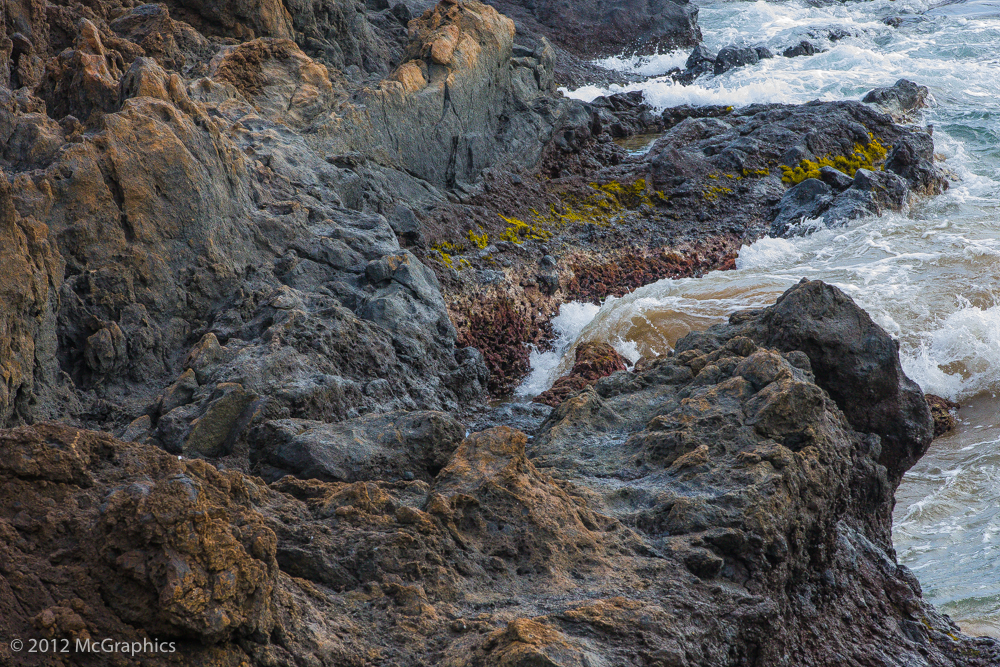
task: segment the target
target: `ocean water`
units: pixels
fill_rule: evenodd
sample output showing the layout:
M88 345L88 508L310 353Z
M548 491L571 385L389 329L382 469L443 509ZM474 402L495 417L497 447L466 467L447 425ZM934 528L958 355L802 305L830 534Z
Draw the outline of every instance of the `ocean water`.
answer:
M608 90L591 86L565 92L582 100L621 90L642 90L656 107L690 104L744 105L750 103L858 99L871 89L906 77L929 87L934 99L923 120L933 125L935 148L957 180L944 195L920 202L904 213L860 220L848 226L787 240L766 238L741 249L735 271L712 273L700 279L663 280L618 299L608 299L600 308L568 303L555 352L533 355L534 370L520 394L536 394L571 367L575 345L582 340L608 340L629 358L667 353L683 334L724 320L732 310L766 305L802 277L833 282L848 293L900 342L904 370L927 391L962 402L958 431L935 441L927 455L908 473L897 495L894 538L899 560L915 571L927 596L970 633L1000 636L1000 383L1000 51L1000 1L984 0L937 4L920 0L881 0L828 4L792 2L710 2L699 6L706 46L715 51L728 44L766 45L777 53L805 38L821 44L828 51L811 57L776 58L714 77L707 76L684 88L661 75L684 62L687 52L647 58L610 58L603 64L647 77L641 82ZM848 36L831 41L831 31Z

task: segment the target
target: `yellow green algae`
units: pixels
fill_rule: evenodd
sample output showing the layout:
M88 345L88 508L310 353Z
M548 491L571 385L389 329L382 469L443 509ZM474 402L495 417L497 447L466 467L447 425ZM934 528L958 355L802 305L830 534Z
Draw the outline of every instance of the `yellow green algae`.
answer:
M815 161L809 160L802 160L796 167L781 166L783 173L782 181L792 186L810 178L820 179L820 169L824 166L829 166L853 177L860 168L872 170L880 167L884 161L890 147L883 146L873 135L869 133L870 143L863 145L855 142L853 154L846 156L841 155L821 157Z

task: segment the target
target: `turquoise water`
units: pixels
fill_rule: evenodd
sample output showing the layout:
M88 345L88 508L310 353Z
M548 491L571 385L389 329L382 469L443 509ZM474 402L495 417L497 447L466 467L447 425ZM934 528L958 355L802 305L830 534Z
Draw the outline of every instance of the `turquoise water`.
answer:
M656 106L858 99L871 89L906 77L929 87L934 100L921 119L933 126L936 150L955 180L946 195L918 203L910 210L795 239L764 239L741 250L737 271L711 274L700 280L663 280L591 311L573 305L566 310L562 358L539 358L525 393L536 393L568 366L575 341L609 339L628 357L665 353L683 333L720 321L734 309L767 304L802 276L833 282L850 294L900 342L904 369L927 391L962 402L960 429L934 442L928 455L907 475L897 495L894 536L899 559L916 572L928 597L971 633L1000 635L1000 377L1000 50L1000 1L945 3L877 0L822 6L799 2L712 2L701 6L700 19L707 46L714 51L730 43L766 44L775 52L806 38L829 49L812 57L776 58L682 87L660 75L685 60L688 53L667 54L650 59L609 59L605 64L647 77L627 89L641 89ZM566 93L585 99L610 91L589 87ZM832 30L848 36L833 42L826 37Z

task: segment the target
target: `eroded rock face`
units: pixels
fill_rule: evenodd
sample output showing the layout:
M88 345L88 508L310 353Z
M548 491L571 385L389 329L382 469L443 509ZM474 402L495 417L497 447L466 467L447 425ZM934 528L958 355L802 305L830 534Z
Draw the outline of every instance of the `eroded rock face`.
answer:
M479 352L459 349L437 278L417 257L401 247L389 220L404 202L413 207L448 201L441 188L476 179L486 166L533 163L567 103L533 106L551 87L551 57L513 58L514 23L484 4L443 3L415 21L395 74L374 87L358 88L340 71L306 55L298 25L309 11L335 22L333 5L301 7L270 3L172 3L114 10L103 5L85 18L66 6L48 15L30 2L4 5L24 38L8 58L0 98L3 222L10 239L0 252L13 269L8 275L11 325L2 334L11 351L0 397L0 416L6 423L62 415L122 432L191 455L224 456L257 417L337 420L391 409L451 409L484 396L488 373ZM45 59L43 76L30 81L15 71L33 54ZM347 32L363 42L368 37L340 24L325 36L349 51ZM208 335L219 349L198 355Z
M806 355L817 384L830 394L858 432L878 434L881 441L880 463L885 466L895 486L906 472L924 453L932 440L934 427L930 411L919 387L905 375L898 360L898 344L842 291L823 282L803 280L779 298L775 305L764 310L736 313L730 319L731 326L713 328L702 334L691 334L678 342L677 352L710 347L733 336L745 336L785 352L800 352Z
M754 656L758 664L867 664L872 658L890 664L901 655L918 655L929 664L964 664L947 637L950 622L920 601L915 577L895 561L890 535L893 494L901 476L930 442L931 418L922 394L900 371L893 341L838 289L818 282L805 282L792 288L771 308L734 314L729 323L683 338L672 358L639 361L634 374L615 373L559 405L536 435L528 451L538 468L588 489L598 506L637 530L668 559L674 559L701 581L725 581L728 588L715 599L740 620L719 631L733 638L730 651ZM699 650L680 639L681 664L740 664L723 657L722 643L710 642ZM871 624L870 604L882 609L880 619L856 636L858 619ZM554 614L535 621L567 629L564 615ZM825 628L818 643L806 641L819 623ZM863 639L874 634L882 638L878 648Z
M381 479L419 479L430 482L446 464L465 436L465 427L445 412L411 411L361 418L333 424L290 419L266 422L251 435L251 461L261 464L261 475L271 482L287 474L333 482L375 481Z
M746 229L759 230L785 190L773 164L850 150L871 133L894 146L885 166L910 188L930 192L941 183L926 141L861 104L672 111L658 117L634 97L609 98L587 106L552 95L557 50L486 5L448 0L413 19L406 8L343 0L56 4L11 0L0 11L0 423L36 425L0 432L0 630L4 636L175 640L180 656L143 656L142 664L366 665L871 664L871 637L880 658L968 665L996 663L995 644L967 640L921 600L914 577L894 562L887 524L895 482L926 445L924 415L883 334L825 286L801 287L765 313L740 316L674 358L644 362L630 375L607 349L581 359L582 390L560 403L534 438L504 426L470 434L448 411L484 400L489 379L483 354L459 342L446 303L452 273L428 267L431 210L479 220L552 199L521 197L547 179L615 180L629 224L676 230L704 222L686 213L744 196L737 218L713 221L730 236L682 257L658 247L562 262L543 251L524 286L588 299L653 277L691 275L724 262ZM667 2L629 5L538 6L538 17L585 51L634 38L639 49L682 43L696 34L693 6ZM670 127L646 157L627 159L610 138ZM881 176L861 173L848 186L829 173L822 181L830 189L881 192ZM37 422L51 418L114 430L123 439ZM488 339L526 356L522 343L499 326ZM47 664L48 656L16 656L0 653L0 664ZM593 43L579 38L598 22L613 27ZM727 193L718 179L753 174ZM117 658L96 654L82 664L116 664ZM834 339L817 324L823 317L836 322ZM871 387L852 403L851 382ZM537 405L525 425L549 413Z
M0 467L4 567L3 608L19 605L24 611L16 615L5 614L6 630L53 637L102 638L105 633L133 635L126 624L145 628L152 634L211 644L241 636L270 633L276 626L275 594L279 572L275 557L275 536L252 506L268 489L238 474L224 474L202 461L184 463L153 448L134 446L132 450L104 435L49 424L4 432L0 437L4 463ZM38 556L61 549L66 557L52 561Z
M0 294L4 307L0 313L3 334L0 339L0 421L6 423L29 421L47 416L45 403L50 397L58 370L56 359L55 319L58 308L58 293L62 280L64 267L62 259L50 243L45 225L31 218L21 218L14 205L11 187L5 178L0 178L0 262Z

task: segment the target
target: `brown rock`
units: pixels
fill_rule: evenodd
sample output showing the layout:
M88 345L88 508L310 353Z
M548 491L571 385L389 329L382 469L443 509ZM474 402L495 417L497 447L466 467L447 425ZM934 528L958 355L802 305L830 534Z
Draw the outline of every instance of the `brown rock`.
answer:
M105 48L98 28L89 19L80 19L78 27L79 32L73 49L67 49L59 54L56 65L49 72L50 81L46 85L46 98L51 111L57 118L71 113L82 119L88 119L93 112L109 113L118 109L118 81L122 74L120 67L123 63L120 54Z
M956 415L957 411L961 406L957 403L935 395L929 394L925 394L926 400L930 408L934 423L934 437L936 438L946 434L956 428L958 424Z
M618 353L610 344L603 342L583 342L576 349L576 360L570 374L556 381L551 388L533 399L533 401L556 407L569 396L593 384L601 378L627 368L627 360Z
M3 540L4 575L13 567L41 575L50 581L52 595L67 602L36 607L46 597L22 592L18 594L23 612L45 637L106 637L112 616L162 636L185 636L213 643L237 634L269 633L276 623L273 605L277 573L274 536L251 505L250 498L260 492L253 481L235 473L223 474L203 462L182 462L154 448L117 442L107 435L44 424L0 433L0 502L0 507L20 495L27 514L38 518L35 539L39 544L55 538L73 548L42 566L23 540ZM67 499L56 515L50 513L49 494ZM0 583L0 608L7 608L11 590ZM6 510L0 512L0 530L9 514ZM73 589L86 600L74 600Z

